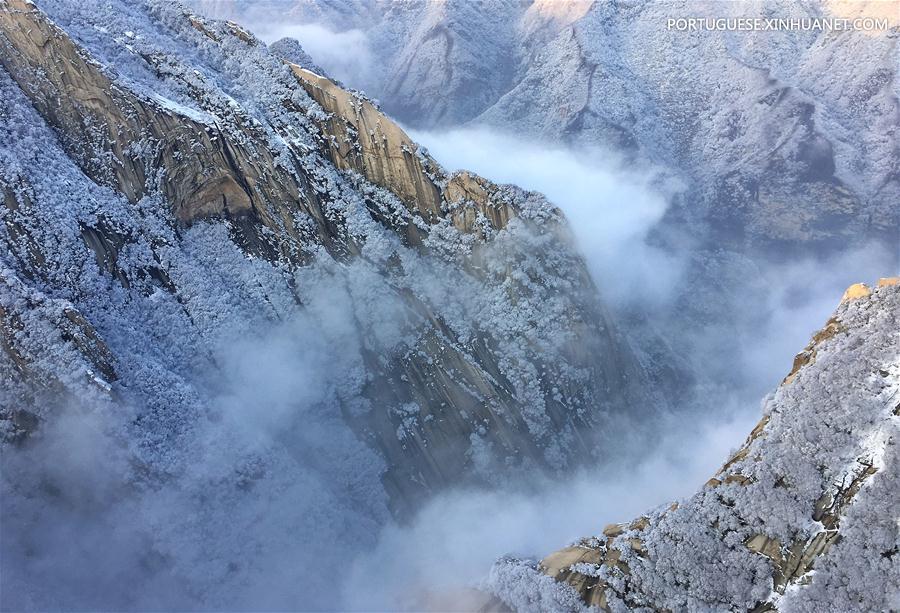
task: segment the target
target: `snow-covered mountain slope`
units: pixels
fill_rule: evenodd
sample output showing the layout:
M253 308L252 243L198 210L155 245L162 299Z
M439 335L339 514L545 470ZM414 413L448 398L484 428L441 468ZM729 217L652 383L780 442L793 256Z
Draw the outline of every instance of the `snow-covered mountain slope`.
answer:
M587 605L605 610L736 611L888 611L900 606L900 320L900 278L883 279L872 289L860 284L850 287L835 314L795 359L792 371L764 403L764 416L745 442L694 497L650 510L629 524L609 524L601 533L552 554L537 564L507 558L495 566L489 583L497 596L520 611L581 610Z
M898 181L900 108L896 75L898 28L896 2L834 1L701 2L487 1L360 2L212 3L196 0L197 10L211 10L263 29L274 23L312 24L365 37L367 65L354 82L409 126L431 129L438 139L444 128L462 126L476 152L498 132L537 147L565 147L582 159L624 156L628 166L671 178L683 188L667 195L667 212L647 233L646 243L672 262L662 274L678 278L663 311L634 301L614 311L643 354L658 356L663 346L671 357L655 361L682 361L712 388L746 388L755 399L770 383L754 377L755 366L741 354L736 364L719 359L736 345L758 346L758 335L773 322L773 314L788 315L817 302L869 270L888 275L900 270L900 185ZM865 17L889 20L890 29L829 31L797 30L683 32L668 27L669 18L756 18ZM784 282L790 272L820 267L834 274L826 292L815 285L821 274ZM786 343L770 359L789 360L792 343ZM300 28L295 35L321 47L321 41ZM615 152L612 156L596 155L595 147ZM812 328L821 315L800 324Z
M894 15L893 30L828 32L760 31L682 32L665 27L669 17L835 17L828 4L787 2L733 3L666 2L623 5L597 2L574 26L557 37L526 70L519 83L479 118L487 123L579 142L605 143L648 156L689 174L695 192L673 214L710 224L711 240L728 245L760 244L788 249L796 243L834 248L874 235L896 240L898 224L895 202L900 201L900 184L896 176L900 114L896 76L897 22Z
M558 210L538 195L469 174L447 174L369 101L269 53L267 47L235 24L205 20L170 2L92 4L3 0L0 4L0 47L3 145L0 149L2 284L0 288L0 413L10 461L72 415L96 416L121 450L126 481L152 488L168 480L216 491L220 484L275 493L297 472L319 481L339 505L359 501L366 522L383 517L385 504L407 512L431 492L465 479L501 479L507 468L561 470L596 453L596 438L631 410L654 411L663 405L646 390L643 371L607 316ZM209 465L199 457L222 445L230 450L223 464ZM28 489L27 472L8 487Z
M693 189L672 212L670 222L708 225L708 240L735 247L831 249L861 240L862 236L896 240L900 191L897 169L900 116L896 70L898 16L895 2L825 2L776 0L734 3L686 1L652 2L463 2L429 0L424 2L361 2L351 11L324 3L295 2L288 18L366 31L376 62L361 87L381 101L387 110L412 127L433 128L472 122L543 140L599 145L665 165L689 178ZM854 18L858 16L887 19L892 27L880 30L680 31L667 26L671 18ZM261 7L206 4L201 0L197 6L259 23L267 14Z
M221 2L217 0L187 0L202 14L247 24L270 36L279 33L290 37L292 25L299 28L295 35L308 34L303 28L313 25L339 32L354 31L364 32L367 38L366 51L375 59L354 85L379 98L388 112L414 127L452 126L473 119L497 102L500 97L515 86L524 54L548 42L564 28L583 16L592 4L591 0L540 0L530 3L513 0L493 0L489 2L442 0L419 2L394 2L390 0L360 0L348 3L328 0L282 2L265 0L252 3Z

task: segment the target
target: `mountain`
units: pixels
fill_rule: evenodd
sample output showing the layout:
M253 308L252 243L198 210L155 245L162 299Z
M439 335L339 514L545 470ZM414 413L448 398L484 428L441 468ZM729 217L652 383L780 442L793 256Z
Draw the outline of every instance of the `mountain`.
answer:
M714 326L755 297L742 258L755 249L819 249L864 234L889 241L893 230L894 76L885 58L897 44L892 35L814 37L773 57L755 47L705 50L668 32L657 48L679 48L677 62L714 64L713 84L735 73L735 58L765 64L782 86L747 76L735 99L692 72L645 62L629 40L601 46L595 36L631 32L653 42L661 5L536 2L324 2L262 3L272 15L362 29L379 53L370 86L331 79L329 65L288 37L268 46L238 22L216 20L169 1L0 0L0 430L0 607L4 610L325 610L368 599L349 578L383 576L360 567L381 540L443 492L569 477L585 466L623 466L653 445L695 373L670 371L665 340L639 326L705 326L731 353L710 353L707 366L741 377L744 339ZM856 286L765 405L765 418L744 445L695 497L651 512L536 562L506 559L495 566L487 586L495 601L466 592L466 600L491 608L577 609L584 604L657 608L860 609L896 607L896 572L897 284L890 280L875 289ZM571 142L608 143L689 174L692 182L655 238L668 248L696 230L698 266L727 273L689 276L680 303L654 323L641 311L626 322L591 278L563 213L541 195L462 171L450 173L404 132L391 113L441 126L484 121ZM839 97L832 82L801 87L782 74L808 75L784 57L835 64L848 44L854 56L872 59ZM713 164L692 112L714 122L774 87L779 91L737 124L734 148ZM728 211L717 183L738 151L749 152L734 181L774 182L737 192L753 205L719 225L715 211ZM618 101L641 105L630 122L612 124L618 86ZM715 390L699 385L699 410L718 406ZM549 120L547 100L564 101L563 122ZM655 90L670 74L680 75L675 95ZM216 2L209 10L222 16L240 6ZM773 155L756 155L774 142L783 144ZM707 292L711 278L727 289ZM600 53L607 69L590 68Z
M653 509L629 523L609 525L600 533L546 556L539 564L509 558L495 565L489 584L502 601L520 611L539 610L622 610L871 611L896 609L900 601L900 542L898 485L900 452L900 278L882 279L874 289L861 284L850 286L836 312L799 355L779 388L765 400L762 420L716 474L693 497Z
M669 214L709 226L709 240L720 246L795 251L798 245L824 250L856 242L863 236L895 241L899 222L893 203L900 195L895 163L900 155L896 137L900 114L895 68L897 17L893 15L893 30L832 32L754 31L687 33L663 27L672 16L775 18L838 17L837 3L766 2L753 4L689 3L595 4L572 28L561 35L529 65L519 84L480 116L480 121L576 142L602 143L648 156L688 175L692 190ZM886 15L875 3L861 4L858 12Z
M545 149L564 148L587 160L599 150L636 170L648 169L681 188L666 196L668 209L642 240L673 264L659 274L678 278L664 309L638 300L609 305L622 330L653 363L677 364L698 381L694 402L707 402L711 390L746 390L745 398L757 398L772 383L758 378L759 367L746 354L734 355L733 346L757 347L772 360L789 360L794 341L760 347L762 332L815 309L814 322L827 311L828 297L868 270L899 271L900 138L900 92L896 75L898 24L892 2L795 1L721 2L467 1L463 0L255 3L209 3L197 0L195 6L269 32L273 23L312 25L365 39L365 65L347 82L379 100L385 110L412 128L430 130L436 140L447 129L463 129L477 151L483 131L496 131ZM796 29L682 31L668 26L670 18L779 19L887 19L888 28L824 30ZM294 35L321 48L323 43L300 28ZM677 397L691 385L675 385ZM668 375L669 380L685 381L684 375ZM292 36L288 24L278 34Z
M432 129L466 124L485 125L544 141L599 145L674 169L690 181L691 190L672 212L670 222L687 220L709 226L709 241L736 247L794 250L799 246L824 250L856 241L863 235L894 240L899 222L893 202L899 198L897 128L900 118L895 63L898 20L890 2L767 2L743 3L689 2L495 1L478 3L443 0L423 2L360 2L352 12L335 8L339 3L317 3L318 11L309 10L309 3L296 2L290 19L320 22L337 29L360 28L368 34L377 67L367 82L356 84L383 102L386 110L412 127ZM810 29L682 31L668 26L669 18L723 19L883 19L891 27L835 31ZM263 7L231 5L230 16L258 23L267 13Z
M334 606L333 578L345 552L370 545L390 516L406 517L433 494L453 484L501 482L512 474L536 471L560 474L604 454L602 443L645 415L665 410L665 399L649 386L641 361L618 331L572 242L564 217L539 194L441 168L368 99L275 54L238 24L207 19L168 2L82 4L58 1L1 0L0 5L0 131L0 219L0 413L4 608L185 608Z

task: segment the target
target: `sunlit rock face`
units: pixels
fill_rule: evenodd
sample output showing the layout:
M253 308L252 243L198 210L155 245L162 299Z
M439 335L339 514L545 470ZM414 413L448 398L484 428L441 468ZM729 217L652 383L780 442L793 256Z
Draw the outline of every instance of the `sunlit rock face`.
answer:
M465 173L448 174L369 100L279 56L235 23L204 19L165 2L85 8L67 2L0 2L0 57L5 105L0 115L6 135L0 166L3 203L0 331L3 431L9 441L25 442L73 404L104 407L128 421L117 435L137 440L135 466L148 475L179 474L198 431L221 419L223 387L244 399L240 418L268 428L276 410L277 432L268 443L302 463L310 452L290 437L313 408L356 439L340 462L357 457L375 474L337 477L355 497L383 482L391 509L406 513L439 488L468 479L500 479L505 469L564 471L600 452L596 443L611 423L624 424L628 414L659 410L665 403L645 389L643 370L605 312L560 213L541 196ZM260 369L279 372L266 353L271 345L303 358L303 372L284 374L308 390L281 395L280 380L260 379L246 358L258 353Z
M302 86L329 116L320 126L329 157L338 169L356 171L378 186L388 189L427 220L437 219L441 214L441 195L433 180L426 174L430 168L434 173L436 162L419 155L417 145L395 124L375 108L371 102L342 89L328 79L291 63L291 69Z
M765 402L763 418L741 446L694 497L651 510L630 523L609 525L600 533L550 555L535 566L509 559L496 566L491 583L504 601L523 610L576 610L586 605L604 610L637 610L864 611L893 609L900 589L898 471L900 424L900 293L896 278L887 278L873 288L860 284L850 287L831 319L797 358L792 372ZM546 583L549 576L559 584Z
M687 224L693 234L702 228L710 242L743 251L763 248L790 251L839 248L867 237L894 238L899 219L893 204L900 196L900 186L893 171L898 154L896 132L900 110L897 99L895 61L898 19L891 3L834 1L820 5L783 1L743 3L697 2L635 3L531 1L509 2L499 0L475 4L450 2L358 3L353 11L314 13L302 3L291 3L297 20L319 22L336 29L362 28L377 60L369 83L360 84L398 118L417 128L439 128L463 124L484 125L541 140L603 146L641 160L664 164L687 178L691 188L665 221L675 228ZM867 18L886 20L888 28L847 31L726 31L684 32L668 26L669 18L758 19ZM236 18L265 21L265 9L231 8Z
M813 301L815 281L780 288L764 279L774 267L801 269L829 257L836 278L827 291L843 287L867 268L844 271L843 261L871 260L870 270L895 270L898 265L896 242L900 234L897 130L900 120L896 81L897 17L885 2L695 2L594 2L588 1L374 2L280 3L286 20L343 31L350 27L368 42L371 69L350 85L362 89L405 125L435 133L460 126L473 135L498 132L532 143L569 149L577 155L598 148L624 158L629 168L653 168L682 186L675 194L666 193L669 208L647 234L646 242L676 262L665 274L678 275L669 304L661 311L638 301L615 313L645 355L658 356L660 347L672 348L667 363L682 360L707 389L750 389L753 399L764 389L746 355L723 361L735 343L751 344L773 318ZM888 20L888 29L845 31L731 31L685 32L667 26L672 18L852 18L861 16ZM216 13L257 25L278 22L276 5L266 2L215 8ZM695 387L680 381L668 387L674 398ZM212 10L204 0L196 0L198 10Z
M448 175L393 122L361 95L348 92L328 79L294 64L289 65L304 89L328 114L327 119L319 121L324 150L338 169L356 171L373 183L394 193L415 213L430 222L448 216L456 229L467 234L501 230L517 213L515 202L503 197L500 187L465 171Z

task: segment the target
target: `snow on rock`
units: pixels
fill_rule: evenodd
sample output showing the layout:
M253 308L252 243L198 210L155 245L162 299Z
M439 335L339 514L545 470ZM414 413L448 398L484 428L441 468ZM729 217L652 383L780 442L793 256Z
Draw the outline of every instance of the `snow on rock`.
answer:
M205 19L166 1L82 3L5 0L0 3L0 88L2 92L0 161L2 270L0 289L0 407L5 444L24 445L67 415L69 406L109 419L110 436L132 454L134 471L154 484L191 477L197 451L221 444L235 448L234 473L200 463L226 481L239 478L246 488L282 488L271 467L324 481L336 501L362 500L357 527L384 520L386 507L403 515L436 491L461 480L501 478L505 469L562 471L601 452L593 438L612 435L609 424L625 424L632 405L650 413L666 406L643 387L643 371L606 313L560 213L538 194L441 169L387 117L361 96L291 65L234 23ZM325 436L301 429L303 422L320 424Z
M652 510L630 524L608 526L600 536L588 538L547 557L539 564L500 560L489 582L494 593L512 607L521 602L536 603L534 594L544 593L547 575L577 590L581 602L606 610L872 611L893 609L900 593L900 498L898 489L900 448L900 291L894 279L886 279L873 289L861 284L851 287L830 321L805 350L794 371L764 403L764 416L745 442L699 492L686 500ZM578 610L582 604L548 604L525 605L536 610Z

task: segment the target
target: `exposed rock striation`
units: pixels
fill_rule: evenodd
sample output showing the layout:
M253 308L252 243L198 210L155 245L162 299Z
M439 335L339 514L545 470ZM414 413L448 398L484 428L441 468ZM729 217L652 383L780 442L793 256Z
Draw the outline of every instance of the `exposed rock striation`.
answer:
M291 63L291 69L302 86L328 115L319 123L325 150L337 169L356 171L373 183L394 193L409 207L430 223L449 213L454 226L463 233L473 233L478 222L486 222L492 230L501 230L516 213L515 203L498 197L499 187L465 171L446 176L437 163L425 153L392 121L361 95L342 89L328 79Z
M340 88L328 79L295 65L289 65L299 82L328 115L321 127L324 137L328 142L329 157L340 170L355 170L374 183L391 191L428 221L432 221L441 215L441 198L439 190L428 176L426 164L433 169L436 165L433 160L421 159L416 152L418 148L402 130L375 108L371 102Z
M35 401L34 381L61 377L92 399L93 376L108 388L107 401L132 403L162 449L172 442L171 423L185 425L207 412L198 372L215 380L228 334L256 334L308 314L326 285L345 279L348 324L359 361L348 367L346 391L338 383L331 408L387 464L382 477L396 510L408 510L425 494L468 477L489 478L500 465L560 470L591 454L613 407L660 405L642 387L643 371L607 316L558 210L540 196L464 173L448 174L367 99L274 54L236 23L209 21L163 2L93 9L50 0L39 7L22 0L0 1L0 53L7 106L0 115L5 132L23 134L0 161L4 256L2 381L7 382L0 413L12 422L13 438L39 427L58 410ZM27 337L58 347L39 360L24 350ZM23 308L21 295L47 296ZM144 351L158 358L142 363Z

